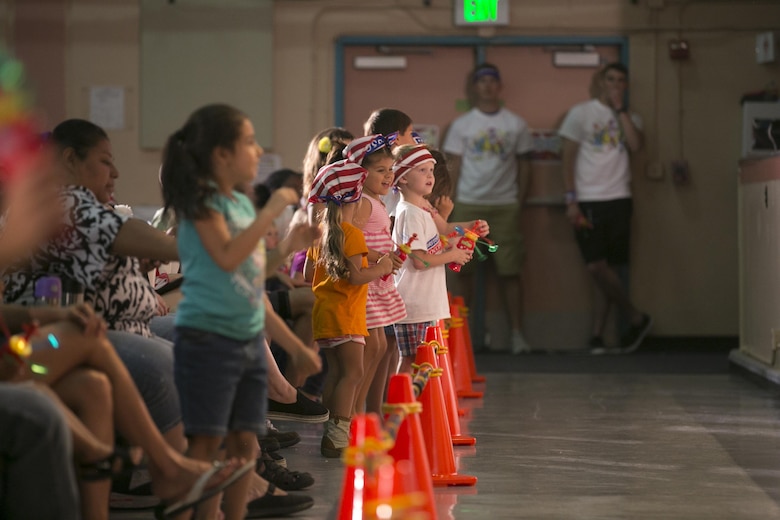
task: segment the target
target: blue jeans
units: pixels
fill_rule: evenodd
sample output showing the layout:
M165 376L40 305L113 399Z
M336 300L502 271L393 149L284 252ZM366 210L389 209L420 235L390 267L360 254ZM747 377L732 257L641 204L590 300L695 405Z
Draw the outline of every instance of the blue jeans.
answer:
M26 385L0 383L0 518L31 518L43 520L75 520L80 518L79 498L72 457L71 434L64 418L57 406L45 395Z
M137 387L154 423L161 432L166 432L181 422L181 411L178 395L173 378L173 346L171 341L158 336L148 338L132 333L117 331L108 331L107 336L126 367ZM166 333L173 318L167 316L153 319L151 323L152 331Z
M182 415L187 435L225 436L228 431L248 431L264 435L267 404L267 381L266 356L262 333L248 340L238 340L207 331L188 327L176 327L176 337L174 343L175 367L175 380L181 402Z

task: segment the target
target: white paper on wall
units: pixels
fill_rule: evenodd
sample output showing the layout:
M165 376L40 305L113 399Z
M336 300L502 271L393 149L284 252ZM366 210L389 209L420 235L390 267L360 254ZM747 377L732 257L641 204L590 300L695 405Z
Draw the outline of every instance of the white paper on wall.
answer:
M107 130L120 130L125 128L125 91L124 87L116 86L91 86L89 92L89 120Z

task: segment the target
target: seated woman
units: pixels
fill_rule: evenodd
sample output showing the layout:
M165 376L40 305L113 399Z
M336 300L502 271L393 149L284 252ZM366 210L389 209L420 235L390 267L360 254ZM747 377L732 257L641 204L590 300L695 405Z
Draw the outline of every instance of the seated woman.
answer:
M184 451L184 440L175 388L172 379L172 347L170 343L155 336L151 331L158 306L156 296L145 275L140 271L138 258L177 259L175 239L153 229L142 221L118 214L108 205L112 198L118 172L114 165L110 142L104 131L90 122L79 120L68 120L57 126L51 134L50 140L55 156L55 168L65 183L60 195L64 213L61 232L52 239L35 249L28 261L15 265L5 277L5 302L31 303L34 281L43 274L52 274L72 279L84 287L84 298L108 324L108 337L136 383L157 426L177 449Z

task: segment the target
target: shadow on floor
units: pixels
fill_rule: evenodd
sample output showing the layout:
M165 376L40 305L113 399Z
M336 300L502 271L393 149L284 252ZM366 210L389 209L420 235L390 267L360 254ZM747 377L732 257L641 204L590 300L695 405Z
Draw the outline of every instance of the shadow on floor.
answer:
M586 350L569 350L515 355L485 351L477 352L475 358L479 372L561 373L619 373L720 374L729 372L731 368L728 356L730 350L738 347L738 340L734 337L719 337L715 338L648 338L639 350L630 354L613 353L602 355L590 355Z

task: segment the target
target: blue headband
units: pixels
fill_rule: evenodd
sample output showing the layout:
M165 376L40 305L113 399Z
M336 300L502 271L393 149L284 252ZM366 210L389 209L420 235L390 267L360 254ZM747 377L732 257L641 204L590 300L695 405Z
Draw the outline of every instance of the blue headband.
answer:
M489 76L494 77L496 80L501 81L500 74L498 70L494 68L490 67L486 67L477 70L474 75L474 81L478 80L480 77Z

